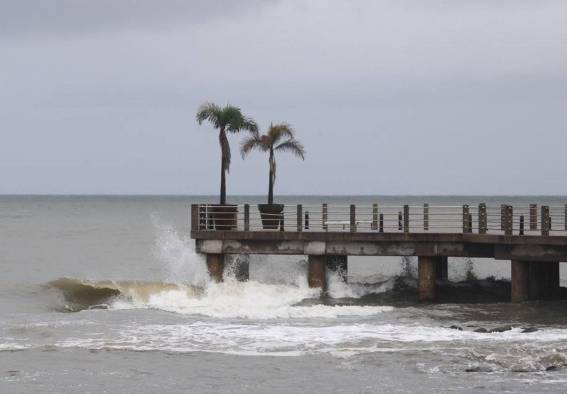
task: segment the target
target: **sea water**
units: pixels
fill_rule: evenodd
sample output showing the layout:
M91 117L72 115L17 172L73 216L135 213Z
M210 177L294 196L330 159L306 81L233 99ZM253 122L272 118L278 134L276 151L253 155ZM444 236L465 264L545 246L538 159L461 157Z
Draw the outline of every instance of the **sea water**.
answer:
M567 384L567 302L561 301L508 304L510 263L488 259L451 259L449 277L455 283L444 290L441 304L420 304L415 297L415 258L349 258L348 284L330 274L328 295L324 297L307 285L305 256L250 256L250 281L238 282L233 277L229 260L224 283L210 282L203 257L196 254L189 233L189 204L214 201L215 197L80 197L0 196L0 393L65 392L152 392L246 393L323 391L328 392L564 392ZM564 203L565 197L313 197L281 197L286 204L350 204L388 203L475 204L481 201L495 204ZM260 203L262 197L231 198L233 202ZM562 283L567 274L562 266Z

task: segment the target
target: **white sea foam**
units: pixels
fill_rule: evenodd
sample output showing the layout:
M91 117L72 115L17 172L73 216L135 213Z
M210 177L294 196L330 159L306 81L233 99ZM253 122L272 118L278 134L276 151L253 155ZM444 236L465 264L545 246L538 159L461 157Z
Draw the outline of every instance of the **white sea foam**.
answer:
M0 343L0 352L5 351L15 351L28 349L32 346L28 344L8 343Z
M167 288L143 298L135 297L128 301L118 300L113 304L113 308L118 309L137 307L158 309L171 312L220 318L271 319L284 318L334 318L340 316L369 316L394 309L388 306L360 306L296 305L302 301L319 296L319 290L301 286L265 284L253 281L243 282L229 280L222 283L208 283L202 294L198 294L183 287Z
M196 322L191 324L151 325L124 327L115 338L96 338L70 339L56 344L61 347L80 347L96 349L111 349L149 351L188 352L199 351L254 355L261 354L294 356L304 354L328 353L340 356L348 356L357 354L387 351L401 351L425 349L439 349L438 345L450 343L451 347L483 342L487 344L492 343L496 346L504 346L509 349L528 340L532 343L539 343L541 348L547 342L558 342L567 340L567 330L546 330L538 337L515 330L505 333L485 334L418 325L412 326L393 324L344 324L320 326L311 326L280 324L263 325L253 324L223 324L203 322ZM492 361L489 355L482 356L484 361ZM544 350L546 355L555 350ZM530 352L522 352L526 357Z

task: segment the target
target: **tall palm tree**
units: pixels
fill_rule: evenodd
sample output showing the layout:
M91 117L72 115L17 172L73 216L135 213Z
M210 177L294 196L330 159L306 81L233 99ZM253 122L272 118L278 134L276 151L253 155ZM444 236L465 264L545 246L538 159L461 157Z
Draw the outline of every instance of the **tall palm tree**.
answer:
M289 152L304 160L305 150L303 146L299 141L295 139L294 132L291 126L285 123L279 124L271 124L266 134L255 133L244 140L241 146L241 153L243 158L254 149L257 149L264 152L269 152L269 181L268 204L273 204L273 191L276 175L276 167L275 152Z
M210 122L214 128L219 130L219 140L221 151L221 175L220 198L220 205L226 205L226 172L229 172L231 160L231 154L230 147L227 136L227 132L236 133L245 130L257 134L258 132L257 124L250 118L244 116L239 108L234 106L228 105L221 107L213 103L205 102L198 108L196 119L200 126L204 121Z

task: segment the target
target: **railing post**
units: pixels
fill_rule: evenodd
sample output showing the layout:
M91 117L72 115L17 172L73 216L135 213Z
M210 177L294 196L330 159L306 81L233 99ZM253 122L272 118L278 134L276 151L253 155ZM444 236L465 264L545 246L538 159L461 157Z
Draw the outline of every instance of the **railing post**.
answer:
M379 214L379 232L382 233L384 232L384 218L383 214Z
M519 235L524 235L524 215L522 215L521 214L520 219Z
M530 204L529 209L529 227L530 231L534 231L537 230L537 204Z
M304 229L308 230L310 225L309 220L309 211L307 211L305 212Z
M409 232L409 205L404 205L403 208L404 216L403 221L404 219L404 232L407 233Z
M506 219L505 223L505 227L504 232L505 230L505 235L513 235L513 207L510 205L506 205L505 214L505 219Z
M326 231L328 230L328 224L327 226L328 216L328 205L327 203L323 203L322 206L322 229Z
M549 236L550 224L549 210L549 206L542 206L541 209L541 235L544 236Z
M350 230L351 232L355 232L357 231L356 226L356 209L354 204L351 204L350 207Z
M192 204L191 207L191 231L196 231L200 230L200 229L199 206L196 204Z
M462 218L463 232L464 234L469 233L472 231L469 227L469 220L470 210L469 205L463 205L462 208Z
M378 204L374 203L373 206L373 212L371 229L373 230L377 230L378 228ZM567 213L566 214L567 216Z
M403 228L403 218L402 213L400 210L398 213L398 229L400 232Z
M567 204L565 204L564 211L565 209L564 217L565 215L564 220L565 222L564 223L565 231L567 231Z
M429 229L429 205L428 203L424 203L423 210L423 226L424 231L428 231Z
M302 206L303 205L299 204L297 206L297 232L302 232L303 226L302 220L303 218L303 211Z
M478 216L479 230L479 234L486 234L487 232L487 208L485 203L480 203L479 206Z
M249 204L245 204L244 207L244 231L249 231L250 229L250 206Z

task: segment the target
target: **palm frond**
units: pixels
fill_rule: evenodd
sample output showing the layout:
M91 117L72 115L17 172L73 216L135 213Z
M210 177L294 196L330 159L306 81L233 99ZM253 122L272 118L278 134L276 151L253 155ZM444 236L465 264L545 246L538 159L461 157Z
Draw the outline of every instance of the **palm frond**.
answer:
M223 122L226 127L227 131L234 132L239 131L239 127L243 116L240 108L235 106L227 105L222 110L222 115Z
M210 122L215 128L219 128L221 125L222 118L221 120L222 109L217 105L209 102L205 102L199 107L196 115L196 119L200 126L205 120Z
M248 131L252 133L258 133L258 126L256 122L252 119L247 117L244 117L241 127L242 130L244 130Z
M284 138L294 139L294 131L290 124L284 123L279 124L271 124L269 129L267 133L271 145L274 146L281 140Z
M283 142L274 148L275 151L283 152L287 152L291 153L300 158L304 160L305 158L305 149L301 143L295 139L291 138Z
M199 108L196 116L197 122L201 125L204 121L208 121L212 124L214 128L223 129L226 131L234 133L244 130L254 133L258 133L258 128L256 122L252 119L244 116L239 107L228 105L221 107L213 103L205 102Z
M227 106L223 109L223 113L222 115L227 131L234 133L244 130L249 131L253 133L257 133L258 129L256 122L250 118L243 115L240 108L232 106Z
M243 158L253 150L256 149L264 151L267 150L263 140L262 135L256 133L242 141L240 151Z

